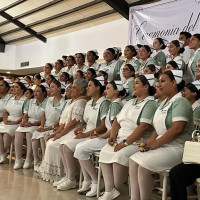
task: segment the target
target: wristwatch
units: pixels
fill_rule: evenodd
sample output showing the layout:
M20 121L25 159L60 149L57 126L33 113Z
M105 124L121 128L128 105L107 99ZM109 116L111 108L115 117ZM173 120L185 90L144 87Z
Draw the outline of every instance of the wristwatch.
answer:
M127 147L128 145L128 144L125 138L123 141L123 142Z

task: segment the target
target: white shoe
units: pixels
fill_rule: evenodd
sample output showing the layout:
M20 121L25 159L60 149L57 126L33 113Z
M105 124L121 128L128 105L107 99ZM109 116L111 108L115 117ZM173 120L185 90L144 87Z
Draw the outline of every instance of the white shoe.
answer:
M23 169L27 169L31 168L32 160L30 159L26 159L24 165L23 164Z
M97 183L92 183L91 186L91 190L86 193L87 198L88 197L92 197L97 195L97 187L98 187ZM100 191L103 190L104 186L103 180L102 179L100 186Z
M112 200L117 198L120 194L119 190L118 192L114 187L113 190L110 192L106 192L102 195L104 196L99 197L98 200Z
M23 160L21 159L16 159L15 161L14 168L12 169L16 170L22 168L23 164Z
M64 177L58 181L54 182L53 185L55 187L56 187L61 184L65 181L67 181L68 178L66 176Z
M62 190L62 191L76 188L76 184L77 186L76 181L72 181L69 179L68 179L59 185L57 187L58 190Z
M35 172L39 172L40 162L38 161L34 161L34 170Z
M0 164L5 162L7 159L7 153L4 153L4 154L0 156Z
M76 192L80 193L83 193L89 190L91 185L91 181L83 181L82 183L82 187Z

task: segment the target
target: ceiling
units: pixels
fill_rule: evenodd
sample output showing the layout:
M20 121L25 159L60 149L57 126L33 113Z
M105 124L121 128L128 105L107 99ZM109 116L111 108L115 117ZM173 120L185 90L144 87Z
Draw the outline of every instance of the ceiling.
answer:
M129 7L134 5L143 4L151 2L156 0L86 0L0 0L0 52L4 52L5 46L7 44L17 45L39 40L43 42L47 42L48 38L62 34L90 27L111 21L125 17L128 20Z

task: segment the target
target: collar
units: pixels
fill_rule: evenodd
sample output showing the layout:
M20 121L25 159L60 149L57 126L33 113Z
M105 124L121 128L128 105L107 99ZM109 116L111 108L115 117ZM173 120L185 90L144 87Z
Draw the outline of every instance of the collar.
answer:
M140 102L137 102L137 100L138 98L133 99L132 105L136 105L142 103L143 101L154 100L154 97L153 96L148 96L140 101ZM137 102L137 103L136 102Z
M112 61L108 63L106 61L106 66L109 66L114 63L117 62L114 58Z

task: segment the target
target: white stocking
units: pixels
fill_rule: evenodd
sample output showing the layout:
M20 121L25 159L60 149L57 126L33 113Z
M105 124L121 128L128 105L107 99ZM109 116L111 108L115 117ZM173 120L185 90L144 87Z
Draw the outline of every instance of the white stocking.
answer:
M22 154L23 142L24 133L20 132L16 132L15 135L15 151L16 159L21 159L22 158Z
M27 131L26 136L27 147L26 158L27 160L31 160L32 158L32 144L31 143L32 133L28 132Z
M139 165L137 163L130 159L129 162L129 171L131 190L131 200L140 200L140 190L138 180L138 167Z
M12 137L7 133L4 133L3 138L4 144L4 148L6 152L7 152L10 146L12 141Z
M46 144L44 138L40 138L40 142L42 151L42 157L43 159L45 154Z
M65 160L63 146L65 145L62 144L59 146L59 150L60 156L64 166L64 170L66 175L66 177L68 177L67 174L68 169L67 168L66 160Z
M151 196L153 190L154 180L152 173L152 171L151 171L140 166L139 165L138 172L138 179L140 191L140 194L141 200L150 200Z
M105 191L108 192L112 191L115 186L114 185L113 169L113 164L110 164L100 163L101 167L104 180L105 186Z
M0 134L0 155L3 155L5 152L4 146L3 135L5 134L1 133Z
M39 161L38 148L39 150L39 139L33 139L32 142L32 147L33 151L34 161Z

